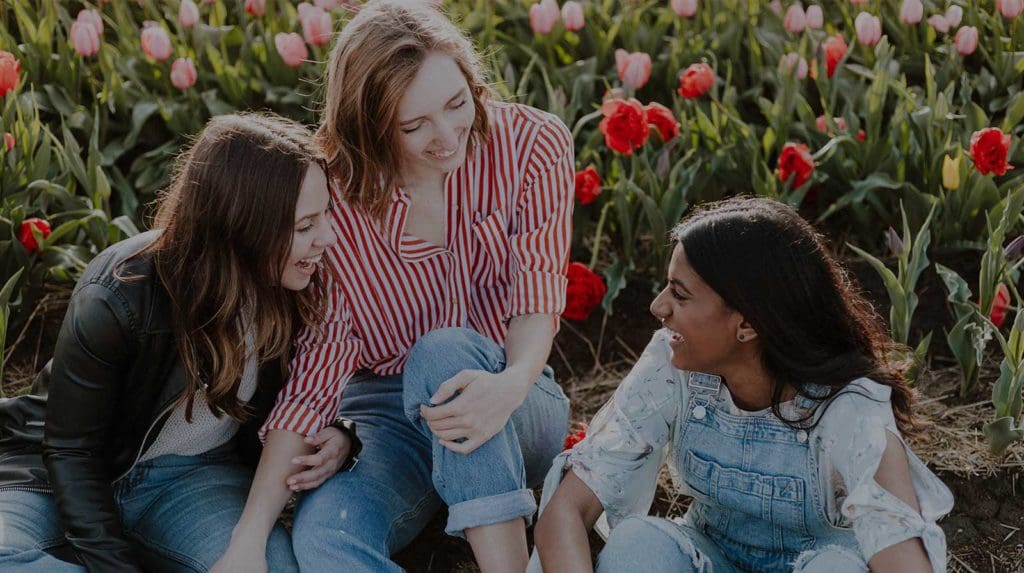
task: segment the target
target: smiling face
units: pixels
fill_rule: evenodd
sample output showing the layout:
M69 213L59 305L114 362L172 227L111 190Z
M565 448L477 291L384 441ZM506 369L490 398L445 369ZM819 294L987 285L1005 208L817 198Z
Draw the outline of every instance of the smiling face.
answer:
M670 345L672 352L672 363L677 369L724 375L730 364L735 360L743 344L737 337L742 336L748 341L755 335L738 312L728 307L725 302L691 267L682 246L677 244L673 252L668 271L668 283L651 304L650 310L673 335Z
M403 181L406 185L414 185L445 174L459 167L465 160L468 141L475 118L475 108L466 78L453 58L442 53L432 52L426 57L401 100L398 107L399 139L402 153Z
M290 290L298 291L306 288L321 262L325 251L337 241L336 235L331 225L329 214L331 199L326 176L320 165L313 163L307 169L296 204L294 225L291 250L281 276L281 285Z

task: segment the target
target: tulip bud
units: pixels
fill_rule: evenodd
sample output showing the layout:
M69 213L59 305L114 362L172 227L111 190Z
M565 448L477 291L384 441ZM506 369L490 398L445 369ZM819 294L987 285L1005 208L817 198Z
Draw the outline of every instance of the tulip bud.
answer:
M20 78L20 64L19 60L15 58L13 54L4 50L0 50L0 97L4 97L9 92L15 88L19 82Z
M5 150L9 152L15 147L16 142L14 137L11 133L7 132L3 134L3 137Z
M976 27L972 26L964 26L958 30L955 36L955 43L958 51L962 56L967 56L973 53L977 49L978 43L978 31Z
M958 27L962 20L963 10L960 6L953 4L946 10L945 18L949 25L950 29L954 29Z
M199 21L200 17L199 9L193 0L182 0L179 9L178 17L180 25L184 28L190 28L196 24Z
M1001 15L1006 19L1014 19L1024 12L1024 0L997 0L996 4Z
M166 60L171 56L173 49L170 38L166 30L154 22L147 20L141 33L141 43L144 53L155 60L160 61Z
M532 30L537 34L544 35L550 33L554 26L560 19L560 12L556 0L541 0L540 2L531 6L529 13L530 25Z
M790 52L783 57L782 62L783 69L787 72L795 75L798 80L803 80L807 77L808 71L808 64L805 58L801 57L796 52Z
M943 160L942 173L942 185L948 190L953 191L958 189L960 184L959 165L959 161L954 159L948 155L946 155Z
M98 51L100 47L100 39L94 27L90 23L80 20L78 20L72 23L69 35L74 51L83 57L89 57L95 55Z
M927 20L928 24L940 34L944 34L948 32L951 26L949 20L943 15L937 14L930 16Z
M195 66L190 58L178 58L173 63L171 69L170 78L173 85L177 88L183 90L193 86L195 84L197 77Z
M582 5L576 1L570 0L563 5L562 10L562 20L567 30L572 31L577 31L583 28L585 24L585 19Z
M855 18L855 27L858 40L861 44L868 46L874 46L881 39L881 21L876 17L866 12L862 12Z
M622 49L617 49L615 53L616 65L619 77L626 89L640 89L648 82L651 73L652 63L650 56L642 52L636 52L630 53Z
M48 238L51 233L51 227L48 221L38 218L28 218L23 221L19 230L19 241L23 246L26 251L30 254L38 250L39 246L33 231L37 232L44 239Z
M275 35L275 46L277 51L286 65L290 67L299 67L308 57L308 51L305 44L300 34L294 33L279 33Z
M888 229L888 243L890 250L894 256L900 256L904 249L904 243L894 228L890 226Z
M1003 252L1004 256L1008 261L1013 262L1018 260L1024 252L1024 235L1020 235L1010 242L1005 248Z
M674 12L679 16L687 18L693 17L696 13L698 6L698 0L671 0L670 5Z
M903 24L914 25L920 23L923 17L924 7L921 0L904 0L901 7L900 14L900 20Z
M772 0L769 4L769 8L776 14L781 16L783 12L783 8L782 4L780 0Z
M790 6L786 13L784 20L784 26L786 30L792 33L797 34L801 33L806 27L806 15L803 9L799 3Z
M809 29L818 30L823 28L824 20L822 8L818 5L812 5L807 8L805 13L806 15L807 26Z
M246 0L244 4L244 8L247 13L254 16L261 17L265 14L265 0ZM329 8L326 8L317 3L322 9L329 10Z

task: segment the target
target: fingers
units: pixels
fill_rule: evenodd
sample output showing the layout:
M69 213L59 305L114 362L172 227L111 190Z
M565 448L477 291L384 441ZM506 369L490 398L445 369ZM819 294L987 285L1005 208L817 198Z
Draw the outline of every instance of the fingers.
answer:
M288 478L287 483L291 491L302 491L316 488L324 482L331 473L323 466L318 466L294 475Z
M455 393L469 385L479 373L478 371L467 370L463 370L440 385L437 391L430 399L430 403L434 405L443 404L453 397Z
M328 456L323 450L314 454L296 457L291 460L293 464L310 467L311 466L318 466L322 465Z
M307 444L319 448L333 438L336 438L344 435L340 430L332 426L326 426L312 436L308 436L303 440Z
M476 438L472 438L460 443L443 439L439 440L440 444L444 447L454 452L462 454L467 454L471 453L481 445L482 445L483 441Z
M436 420L427 420L429 428L434 432L457 429L467 429L471 426L459 417L449 417Z
M433 431L434 436L438 437L441 442L450 441L454 442L456 440L467 437L468 430L462 429L452 429L450 430Z

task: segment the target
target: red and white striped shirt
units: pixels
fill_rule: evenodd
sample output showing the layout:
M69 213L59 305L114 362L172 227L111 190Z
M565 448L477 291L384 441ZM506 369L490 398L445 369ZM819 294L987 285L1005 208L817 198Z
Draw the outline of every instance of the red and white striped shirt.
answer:
M411 201L406 191L395 189L393 202L382 224L341 200L336 188L333 214L339 241L326 253L326 263L335 267L341 282L329 284L327 314L319 337L310 328L299 333L289 379L260 433L284 428L308 436L334 420L344 386L357 370L367 368L380 375L394 375L403 371L408 350L421 335L442 327L469 327L503 345L510 317L536 313L559 315L564 308L573 201L574 169L572 134L556 116L520 104L490 103L491 131L488 141L446 178L447 249L403 233Z

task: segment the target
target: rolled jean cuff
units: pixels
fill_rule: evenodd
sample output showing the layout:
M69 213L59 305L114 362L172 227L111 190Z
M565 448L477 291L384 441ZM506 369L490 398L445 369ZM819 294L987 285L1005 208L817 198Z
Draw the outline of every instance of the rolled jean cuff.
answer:
M521 489L505 493L459 502L449 507L449 516L445 531L449 535L465 538L463 531L468 528L501 523L517 518L525 518L529 522L537 508L536 502L533 491L529 489Z

